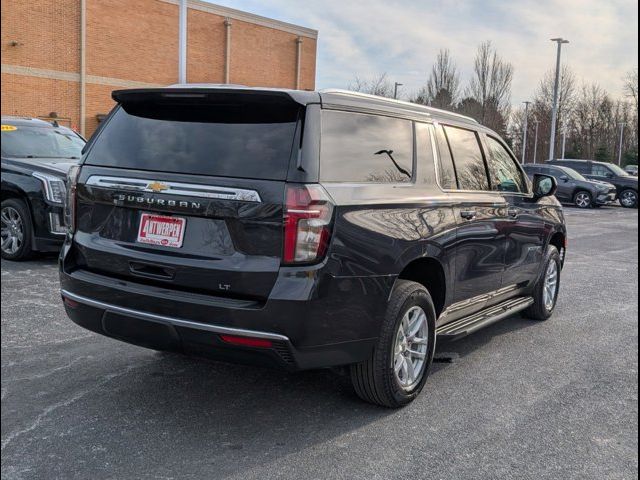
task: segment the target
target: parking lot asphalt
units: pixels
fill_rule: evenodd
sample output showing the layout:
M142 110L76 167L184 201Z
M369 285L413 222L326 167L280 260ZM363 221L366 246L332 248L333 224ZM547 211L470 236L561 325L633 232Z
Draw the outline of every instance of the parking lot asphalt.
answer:
M249 479L294 478L386 479L405 478L456 479L638 479L638 212L609 207L590 211L567 210L571 241L559 303L554 318L539 324L515 316L457 342L439 345L437 356L445 360L435 364L422 396L404 410L387 410L365 404L356 398L347 379L325 370L295 374L212 362L150 351L108 339L81 329L66 318L59 298L56 257L44 257L24 263L2 262L2 434L2 479L183 479L226 478Z

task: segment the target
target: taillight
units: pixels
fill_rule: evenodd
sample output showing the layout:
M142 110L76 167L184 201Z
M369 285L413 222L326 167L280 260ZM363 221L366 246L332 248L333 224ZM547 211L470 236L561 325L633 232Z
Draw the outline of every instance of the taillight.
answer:
M300 263L311 263L321 260L324 256L329 245L331 230L330 230L333 211L333 204L327 192L319 185L288 184L286 188L286 202L284 214L284 248L283 263L289 264Z
M75 301L63 296L63 300L64 304L73 309L76 309L79 305L79 303Z
M76 195L77 183L81 167L75 164L69 171L67 177L67 194L65 203L64 214L65 225L69 234L72 235L76 232L76 212L77 202Z

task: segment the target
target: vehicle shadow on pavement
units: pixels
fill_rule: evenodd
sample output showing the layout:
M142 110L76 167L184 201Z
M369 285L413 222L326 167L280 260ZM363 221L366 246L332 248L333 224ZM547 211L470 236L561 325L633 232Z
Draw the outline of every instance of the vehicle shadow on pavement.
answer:
M171 461L187 465L192 462L202 465L204 458L220 476L253 472L268 463L281 461L291 454L307 450L311 452L331 438L359 437L363 426L373 423L384 424L386 419L416 414L428 403L441 401L430 395L421 396L414 405L398 410L385 409L364 403L357 398L347 377L328 370L295 373L209 361L172 354L144 352L137 365L132 365L125 375L109 383L109 388L102 388L99 408L84 402L83 410L74 412L85 419L103 417L95 424L86 426L69 448L73 450L79 444L90 445L97 442L107 448L110 458L120 458L130 472L142 470L151 463L164 464L170 456ZM445 344L438 351L454 352L461 358L490 342L493 338L533 324L526 320L516 318L504 321L457 342ZM446 380L443 376L451 365L439 362L433 364L432 375L438 384ZM149 444L140 444L137 439L145 439ZM139 445L134 453L131 449L133 444Z
M187 479L196 472L215 472L215 477L236 476L257 477L266 464L282 465L293 454L320 455L324 449L336 449L336 455L349 453L340 449L355 442L367 445L378 441L367 426L374 425L380 436L392 425L424 417L424 410L439 409L449 401L446 385L451 384L451 374L460 375L459 368L472 369L473 365L460 365L465 357L484 348L495 339L538 323L516 317L504 320L456 342L439 344L436 351L439 361L434 364L423 395L407 408L392 410L366 404L355 395L348 377L329 370L288 373L276 370L215 362L173 354L157 353L94 335L64 344L65 355L80 359L69 372L57 377L56 388L50 391L37 379L30 381L35 395L26 404L14 408L50 412L38 422L37 442L25 433L8 442L3 454L9 463L24 460L25 448L36 472L43 476L62 477L78 468L96 478L140 478L142 472L151 477L179 468ZM56 264L56 257L48 256L21 263L3 262L3 270L18 270ZM35 451L45 451L68 459L60 464L52 463ZM42 407L39 403L55 393L55 400ZM28 431L28 427L15 427L17 432ZM441 361L448 356L453 357L451 363Z
M18 261L14 261L2 259L2 269L8 271L19 271L33 268L34 267L40 267L53 266L57 264L59 255L56 253L34 253L32 257L26 260Z
M496 338L514 331L534 326L541 323L524 318L520 316L515 316L497 322L472 334L452 342L442 342L437 345L434 362L443 364L454 363L458 358L462 358L492 342Z
M329 370L289 373L273 369L229 364L167 353L146 353L144 363L133 367L126 375L111 383L112 390L104 394L100 402L101 413L89 406L87 411L77 413L88 419L97 414L103 417L95 427L101 429L106 427L107 432L95 433L85 440L90 444L106 433L109 457L121 458L131 472L141 471L152 462L164 464L167 457L184 465L208 463L218 478L256 468L290 454L312 447L393 414L393 410L381 408L361 402L354 393L347 377ZM148 439L153 445L139 445L139 451L133 452L129 449L140 438ZM104 412L109 412L107 423Z

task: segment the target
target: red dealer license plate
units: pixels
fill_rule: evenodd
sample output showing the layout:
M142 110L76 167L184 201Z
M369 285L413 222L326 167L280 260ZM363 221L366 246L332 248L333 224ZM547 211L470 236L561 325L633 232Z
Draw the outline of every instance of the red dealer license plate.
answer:
M174 217L143 213L141 217L137 240L140 243L164 246L178 248L182 247L186 222L186 218Z

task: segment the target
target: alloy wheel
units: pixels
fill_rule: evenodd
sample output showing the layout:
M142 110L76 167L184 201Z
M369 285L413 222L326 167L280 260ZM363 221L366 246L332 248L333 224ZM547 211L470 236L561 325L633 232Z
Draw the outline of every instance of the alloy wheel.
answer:
M554 307L557 295L558 287L558 281L559 271L557 262L551 259L545 275L545 279L543 297L544 304L547 311L551 311Z
M421 380L427 364L428 338L428 324L426 312L420 306L414 306L405 313L398 327L393 352L393 366L395 378L401 388L407 391L412 390Z
M635 192L631 191L626 191L621 194L620 200L623 206L628 207L632 207L636 205L637 201L637 195Z
M22 218L19 212L13 207L8 206L3 208L0 213L0 217L1 231L0 235L1 239L1 247L2 251L9 255L15 255L22 246L24 239L24 226Z
M591 202L591 198L588 193L584 192L581 192L577 194L576 199L576 205L581 208L586 208L590 206Z

